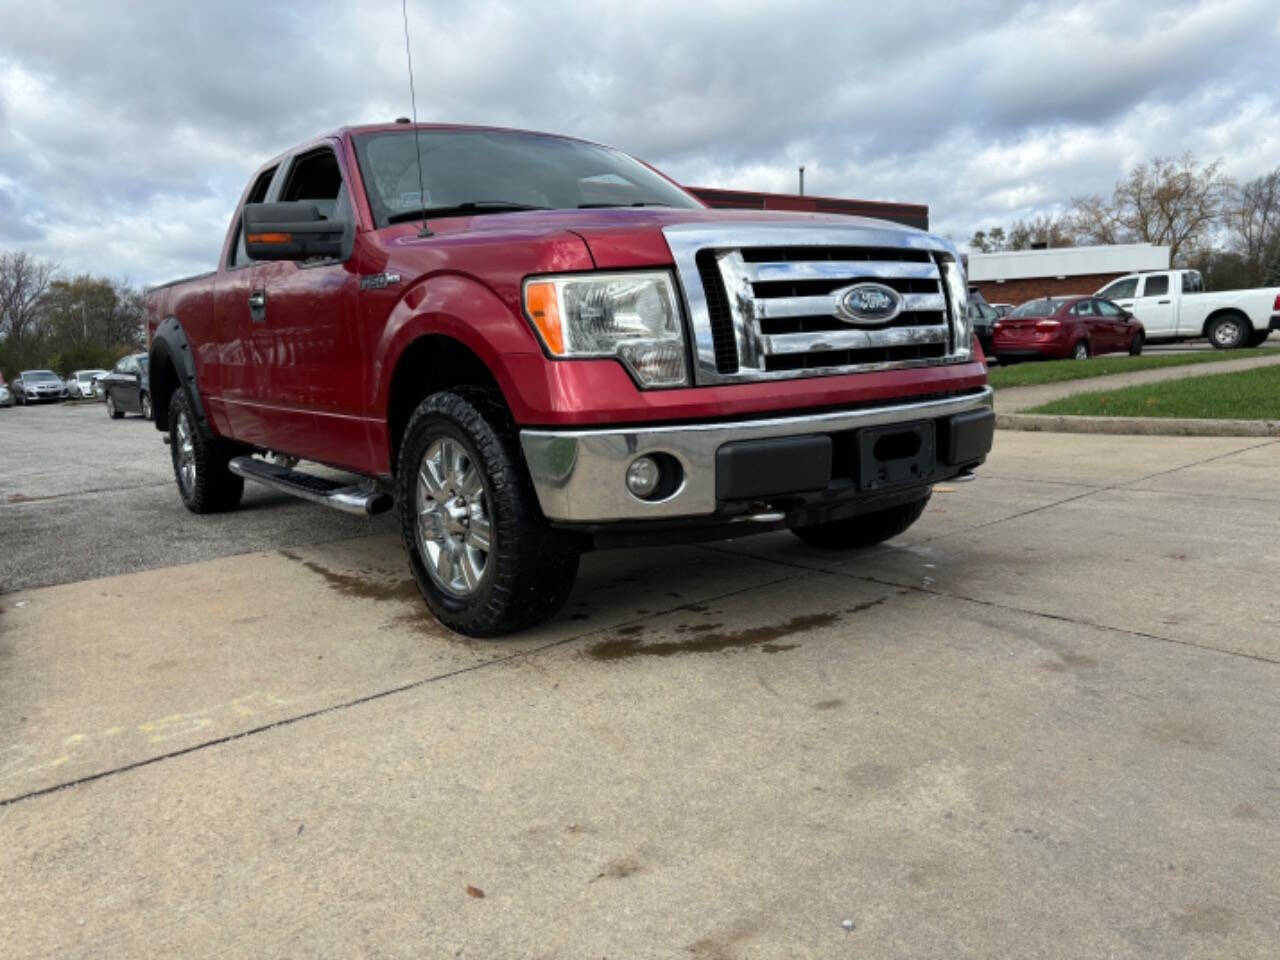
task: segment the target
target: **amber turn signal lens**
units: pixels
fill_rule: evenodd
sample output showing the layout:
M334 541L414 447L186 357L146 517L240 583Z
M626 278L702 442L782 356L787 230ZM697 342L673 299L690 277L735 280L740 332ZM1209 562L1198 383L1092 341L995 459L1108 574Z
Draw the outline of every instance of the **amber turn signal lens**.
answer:
M525 303L526 309L547 348L555 355L563 355L565 346L556 288L555 283L541 281L528 283L525 288Z
M260 234L249 234L246 238L247 242L261 244L287 244L292 242L291 234L287 233L262 233Z

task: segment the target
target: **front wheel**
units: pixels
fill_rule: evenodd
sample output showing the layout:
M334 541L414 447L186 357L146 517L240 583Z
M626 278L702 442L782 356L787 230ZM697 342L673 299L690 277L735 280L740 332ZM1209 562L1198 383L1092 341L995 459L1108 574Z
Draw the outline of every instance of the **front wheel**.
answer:
M153 419L153 411L152 402L150 396L144 393L140 398L140 413L145 420L150 421Z
M853 517L809 526L793 527L792 532L806 544L823 549L840 550L867 548L902 534L919 519L928 504L931 494L927 494L922 498L916 501Z
M1089 358L1089 348L1087 342L1082 340L1075 345L1072 352L1072 360L1084 360Z
M201 514L232 510L238 505L243 493L244 479L231 473L227 465L235 450L224 442L202 436L196 429L190 403L182 388L176 388L170 402L169 411L170 450L175 478L182 501L191 512Z
M1213 321L1208 330L1208 337L1213 347L1219 349L1235 349L1244 345L1252 332L1247 322L1237 315L1229 314Z
M501 400L485 389L462 387L428 396L415 410L402 437L397 472L397 500L400 507L402 534L416 583L430 609L445 626L470 636L495 636L528 627L552 617L567 599L577 573L579 550L573 538L552 529L542 515L521 454L516 431Z
M108 392L106 398L106 411L109 417L113 419L120 419L124 417L124 412L118 408L112 395Z
M1140 356L1144 345L1144 337L1142 333L1136 333L1129 346L1129 355L1134 356Z

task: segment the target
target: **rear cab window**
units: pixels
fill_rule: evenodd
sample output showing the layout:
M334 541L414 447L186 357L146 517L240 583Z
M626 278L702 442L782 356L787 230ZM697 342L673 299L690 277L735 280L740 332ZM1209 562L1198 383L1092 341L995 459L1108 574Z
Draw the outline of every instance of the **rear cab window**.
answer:
M1169 291L1169 279L1168 275L1153 275L1145 278L1142 296L1146 297L1161 296L1166 296Z
M265 199L278 167L274 166L259 174L245 199L244 203L260 203ZM242 216L237 219L236 234L236 242L228 257L228 268L239 266L251 265L245 249Z

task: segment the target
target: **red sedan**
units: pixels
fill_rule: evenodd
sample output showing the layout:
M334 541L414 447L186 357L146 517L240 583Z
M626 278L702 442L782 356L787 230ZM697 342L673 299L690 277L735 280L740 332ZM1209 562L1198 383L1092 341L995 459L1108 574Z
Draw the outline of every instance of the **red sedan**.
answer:
M1023 304L995 323L993 334L993 351L1001 361L1033 358L1082 359L1103 353L1127 351L1131 355L1140 355L1145 338L1143 326L1135 317L1104 297L1078 297L1037 299Z

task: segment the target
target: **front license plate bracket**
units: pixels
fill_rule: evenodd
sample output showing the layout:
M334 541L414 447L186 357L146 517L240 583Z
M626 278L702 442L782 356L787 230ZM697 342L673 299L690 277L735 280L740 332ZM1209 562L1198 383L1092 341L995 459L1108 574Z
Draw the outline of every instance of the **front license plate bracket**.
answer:
M882 427L866 428L857 432L858 466L857 484L860 490L876 490L907 484L928 482L936 470L936 451L935 428L933 421L920 421Z

